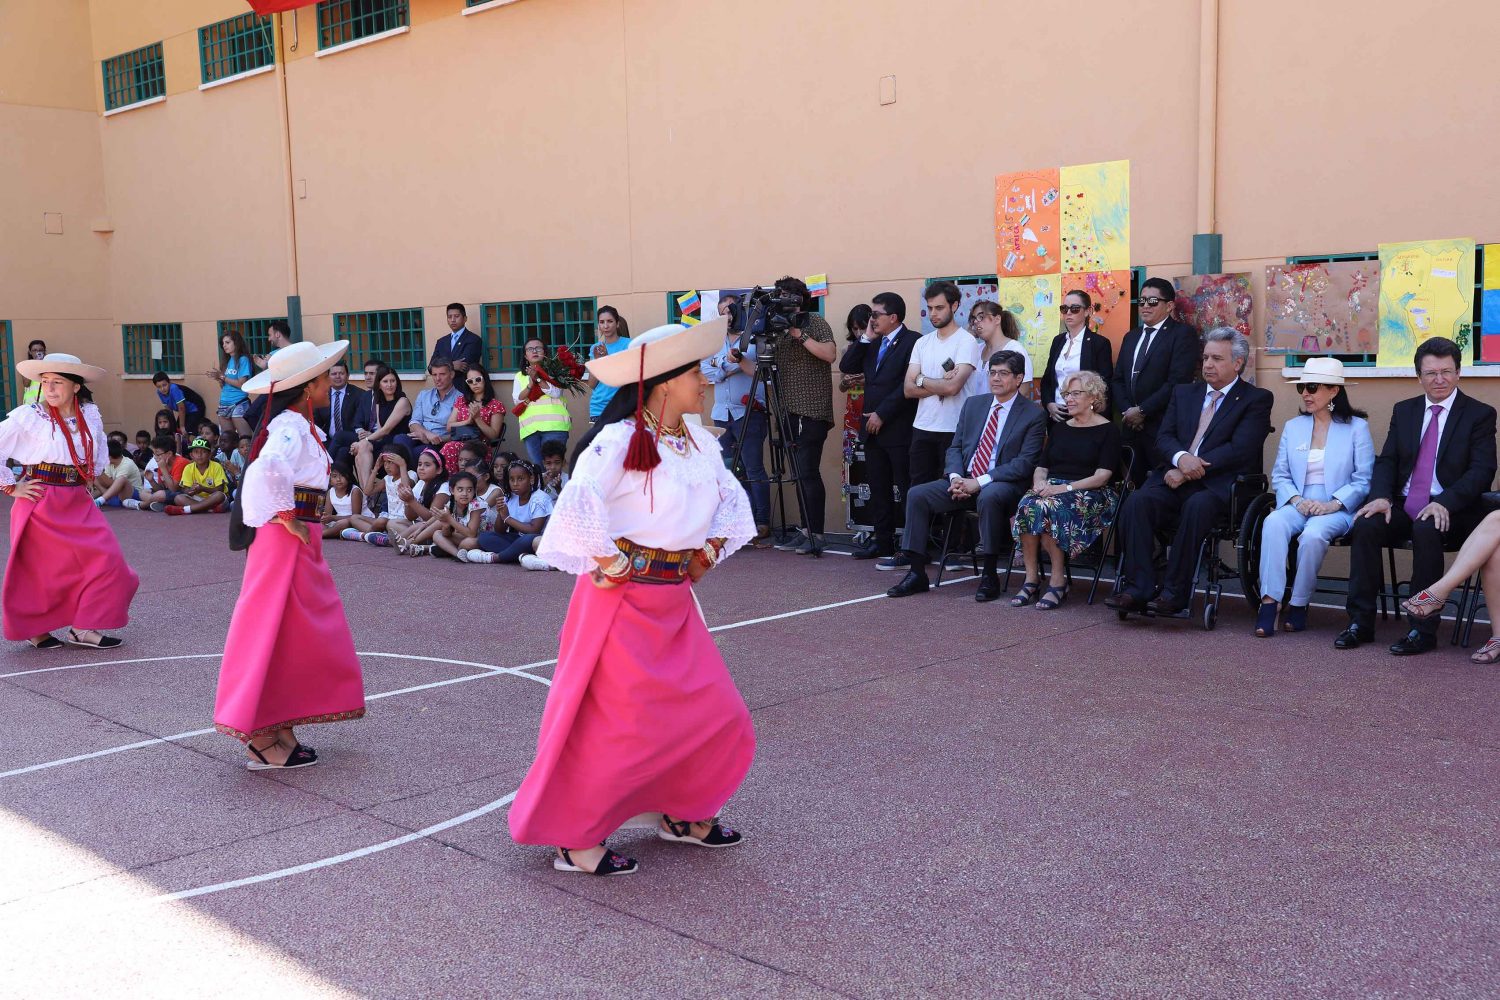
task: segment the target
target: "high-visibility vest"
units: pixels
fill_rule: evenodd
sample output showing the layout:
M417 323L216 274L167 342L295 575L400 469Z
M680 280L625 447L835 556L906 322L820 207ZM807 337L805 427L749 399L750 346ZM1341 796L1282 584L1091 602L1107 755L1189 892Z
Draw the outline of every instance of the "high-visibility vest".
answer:
M560 397L554 398L544 393L534 402L528 402L525 409L519 418L520 438L524 440L533 433L543 431L553 431L570 432L571 420L565 401ZM518 372L514 381L514 397L518 402L523 400L531 379L523 372Z
M22 403L31 403L40 400L41 396L41 384L39 379L30 382L24 391Z

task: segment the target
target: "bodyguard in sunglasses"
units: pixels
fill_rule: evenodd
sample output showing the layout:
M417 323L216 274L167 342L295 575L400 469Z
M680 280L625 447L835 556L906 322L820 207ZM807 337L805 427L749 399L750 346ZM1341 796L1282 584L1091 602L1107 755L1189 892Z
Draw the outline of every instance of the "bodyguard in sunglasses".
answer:
M1133 448L1135 459L1130 476L1135 484L1143 483L1148 472L1165 461L1155 442L1175 386L1193 382L1202 344L1194 328L1171 317L1176 292L1170 281L1157 277L1144 281L1138 300L1140 326L1127 334L1115 363L1111 389L1113 404L1122 417L1122 443Z

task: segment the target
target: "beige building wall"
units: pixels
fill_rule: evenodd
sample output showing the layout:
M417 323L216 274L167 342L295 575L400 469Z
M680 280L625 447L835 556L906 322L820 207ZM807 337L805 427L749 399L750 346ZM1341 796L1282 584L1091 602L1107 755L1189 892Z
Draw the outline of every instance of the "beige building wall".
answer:
M1044 9L1003 0L761 0L752 11L729 0L524 0L464 17L462 0L412 0L409 32L318 58L315 7L281 16L278 71L200 91L196 29L246 10L240 0L12 0L0 6L6 58L0 60L0 111L20 182L0 193L5 271L0 318L71 337L109 367L121 366L119 323L183 321L189 381L208 395L215 320L282 314L288 294L301 294L305 335L329 339L336 311L423 307L430 346L444 331L442 305L492 301L593 295L620 308L638 331L665 319L665 292L827 272L833 283L826 310L837 330L848 308L885 287L903 293L914 315L926 276L993 272L993 175L1010 169L1126 158L1132 163L1132 260L1168 278L1190 271L1192 233L1222 231L1226 269L1255 271L1288 255L1364 251L1384 241L1453 236L1500 239L1500 209L1485 184L1500 93L1480 72L1433 73L1436 68L1485 66L1485 42L1500 33L1500 5L1465 0L1413 7L1390 0L1063 0ZM103 119L99 60L160 39L165 45L168 100ZM1392 400L1416 391L1411 380L1367 376L1354 397L1383 426ZM142 426L155 404L148 385L119 390L115 421ZM58 201L70 220L63 238L40 236L40 213ZM1204 12L1218 17L1216 59L1202 44ZM1279 359L1257 358L1262 383L1280 383ZM1465 388L1493 402L1496 392L1472 373ZM896 102L881 104L881 78L894 76ZM1278 392L1278 424L1296 404L1286 391ZM1208 143L1199 143L1207 110L1218 114ZM838 448L830 441L827 476L836 482ZM107 219L114 235L89 233L92 219Z

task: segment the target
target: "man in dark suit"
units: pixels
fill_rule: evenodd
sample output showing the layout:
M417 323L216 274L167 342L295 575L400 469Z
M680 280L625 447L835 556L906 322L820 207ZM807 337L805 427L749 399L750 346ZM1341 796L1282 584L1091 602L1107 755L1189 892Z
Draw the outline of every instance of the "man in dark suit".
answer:
M1271 430L1272 394L1239 379L1249 356L1249 341L1238 331L1222 327L1207 332L1202 351L1204 382L1174 387L1156 444L1166 459L1128 499L1119 517L1123 551L1123 576L1119 591L1105 602L1121 612L1149 610L1162 616L1180 613L1189 603L1198 551L1216 521L1228 511L1235 477L1263 471L1263 444ZM1157 531L1175 529L1164 579L1157 595L1154 547Z
M1424 395L1398 402L1393 408L1388 433L1374 467L1368 501L1357 511L1349 535L1351 566L1347 606L1351 624L1335 639L1335 648L1350 649L1373 640L1376 602L1384 546L1412 542L1411 593L1416 594L1443 575L1445 548L1459 544L1486 513L1480 495L1489 490L1497 469L1496 409L1458 391L1462 352L1452 340L1432 337L1417 348L1414 360ZM1415 655L1435 648L1439 615L1410 620L1407 635L1389 648L1393 655Z
M447 305L446 316L451 333L439 341L434 347L428 366L430 368L441 360L449 362L456 372L463 373L472 365L481 363L483 351L482 340L478 335L466 329L466 310L463 304L454 302Z
M330 387L329 394L330 405L314 410L314 421L328 436L328 451L334 461L347 461L350 449L357 438L356 431L368 418L368 393L349 384L347 362L341 359L329 368Z
M946 479L913 486L908 496L903 544L909 569L905 577L887 592L888 597L902 597L930 590L926 569L932 516L962 509L976 509L979 516L979 552L983 559L982 581L974 599L982 603L993 600L1000 594L997 566L999 552L1006 547L1007 525L1021 497L1030 486L1043 449L1047 421L1043 407L1018 395L1025 373L1025 358L1016 351L998 351L989 359L988 371L991 394L970 396L964 403L952 443L946 453Z
M865 450L867 475L871 495L868 508L875 534L873 543L854 553L858 559L894 556L897 518L909 484L909 446L918 401L905 397L904 386L911 353L921 334L904 326L905 304L901 296L892 292L882 292L873 297L870 332L854 342L839 361L842 373L865 376L864 414L861 435Z
M1143 283L1138 301L1140 327L1127 333L1115 363L1111 391L1113 405L1122 416L1122 442L1133 449L1132 482L1141 484L1150 470L1158 467L1169 457L1157 453L1156 442L1175 386L1192 383L1202 344L1194 328L1171 317L1175 304L1175 288L1163 278L1152 278Z

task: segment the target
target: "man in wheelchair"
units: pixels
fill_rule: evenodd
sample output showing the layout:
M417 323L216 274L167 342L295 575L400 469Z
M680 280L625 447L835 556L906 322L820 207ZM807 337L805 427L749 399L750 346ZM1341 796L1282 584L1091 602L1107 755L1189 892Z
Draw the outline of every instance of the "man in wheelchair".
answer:
M1148 611L1159 616L1183 613L1190 601L1199 552L1205 540L1228 512L1237 476L1263 472L1263 445L1271 430L1272 394L1239 378L1249 358L1249 340L1236 330L1221 326L1205 333L1202 356L1203 382L1175 387L1157 439L1158 448L1166 463L1151 472L1145 484L1127 499L1120 516L1119 531L1123 550L1122 575L1118 590L1105 604L1123 613ZM1165 574L1158 585L1154 551L1157 532L1172 534Z

